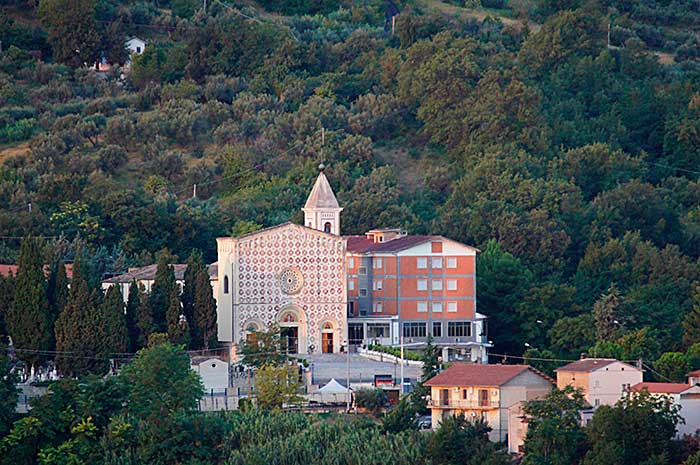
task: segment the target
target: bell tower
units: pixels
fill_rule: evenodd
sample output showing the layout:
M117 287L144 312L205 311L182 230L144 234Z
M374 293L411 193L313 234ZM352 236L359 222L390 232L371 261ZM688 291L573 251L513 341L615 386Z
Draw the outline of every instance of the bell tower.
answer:
M304 225L310 228L336 235L340 235L340 213L343 209L339 205L331 187L324 173L325 165L319 164L319 174L308 198L302 210L304 213Z

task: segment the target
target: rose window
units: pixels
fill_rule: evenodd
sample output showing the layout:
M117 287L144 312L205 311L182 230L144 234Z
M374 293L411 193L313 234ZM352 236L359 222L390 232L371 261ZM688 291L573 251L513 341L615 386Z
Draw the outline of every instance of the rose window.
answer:
M301 289L303 284L303 278L300 271L295 268L287 268L280 273L278 277L278 283L280 288L283 293L288 294L294 294L298 293Z

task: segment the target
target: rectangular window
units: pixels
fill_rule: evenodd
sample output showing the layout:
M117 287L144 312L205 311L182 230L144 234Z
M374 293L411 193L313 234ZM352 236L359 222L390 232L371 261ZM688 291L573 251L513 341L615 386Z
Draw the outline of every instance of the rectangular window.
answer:
M471 337L471 322L448 322L448 337Z
M457 302L452 301L447 303L447 308L448 312L457 312Z
M373 268L376 269L381 269L383 265L383 261L382 258L374 258L373 261Z
M418 279L420 280L417 280L417 290L420 291L426 291L427 289L427 280L422 279Z
M347 264L348 269L353 269L355 266L354 258L349 258L348 261L348 266Z
M462 399L465 400L466 400L468 396L468 392L467 389L462 389Z
M441 291L443 288L443 284L442 280L432 280L432 290L437 291Z
M435 313L440 313L443 311L442 302L432 302L432 312Z
M354 280L350 279L348 283L348 289L350 290L354 290L355 288L355 284Z
M367 268L365 267L359 267L358 272L361 275L366 275L367 273Z
M377 280L373 282L374 290L382 290L383 288L383 281L381 280Z
M426 269L427 267L427 258L423 257L419 257L418 259L417 257L417 268L420 269Z
M390 329L389 324L384 324L368 323L367 327L368 337L371 338L386 338L390 337L389 331Z
M442 268L442 257L433 257L432 260L432 268L434 269L438 269Z
M451 279L449 280L447 280L447 290L452 291L456 291L457 289L457 280Z
M417 301L417 311L423 313L427 312L427 302L423 301L419 301L418 303Z
M363 297L367 296L367 289L362 288L360 289L359 290L359 296Z
M422 322L403 322L403 337L426 337L426 323Z
M447 259L447 267L450 268L457 268L457 258L455 257L451 257Z
M432 333L433 337L442 337L442 322L433 322L432 325Z
M382 313L383 311L383 303L381 302L376 302L375 305L375 313Z

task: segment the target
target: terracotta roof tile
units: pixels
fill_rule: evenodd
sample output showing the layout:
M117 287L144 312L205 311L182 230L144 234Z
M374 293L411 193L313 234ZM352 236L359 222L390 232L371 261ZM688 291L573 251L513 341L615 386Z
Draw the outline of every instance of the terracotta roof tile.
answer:
M17 276L18 265L14 264L0 264L0 275L4 276L8 276L11 272L13 276ZM66 275L68 279L72 279L72 263L65 264L66 271ZM50 270L50 265L44 265L44 271L47 276Z
M426 386L500 386L526 371L531 370L549 381L553 383L552 379L535 369L527 365L474 364L466 363L455 363L451 367L432 378L425 383Z
M142 281L154 280L157 270L157 264L153 264L144 267L132 268L126 273L105 280L104 283L129 283L133 280ZM187 266L186 264L172 264L176 280L180 281L184 280L184 277ZM211 279L216 279L218 276L218 261L208 266L208 273Z
M555 372L563 371L566 372L591 372L611 364L619 361L615 359L591 358L585 358L565 365L556 369Z
M646 390L650 393L673 394L678 394L692 387L689 384L675 383L647 382L641 382L630 387L630 390L634 392L639 392Z

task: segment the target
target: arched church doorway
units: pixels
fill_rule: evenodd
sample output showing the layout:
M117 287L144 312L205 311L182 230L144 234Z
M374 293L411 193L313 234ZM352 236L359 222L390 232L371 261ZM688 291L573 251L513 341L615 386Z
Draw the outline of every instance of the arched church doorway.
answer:
M294 308L287 308L280 313L278 317L278 323L280 327L280 334L284 348L289 353L299 353L300 343L305 340L304 322L300 317L300 313Z
M332 323L327 322L322 325L321 333L322 349L323 353L334 353L334 331Z

